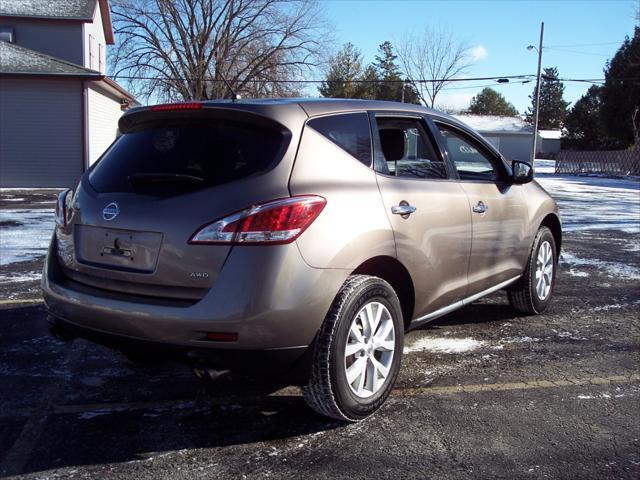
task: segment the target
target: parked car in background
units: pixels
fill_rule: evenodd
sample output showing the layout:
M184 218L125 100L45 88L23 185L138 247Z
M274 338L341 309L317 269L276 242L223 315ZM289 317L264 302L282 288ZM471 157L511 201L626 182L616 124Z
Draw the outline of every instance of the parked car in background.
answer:
M84 337L116 348L135 360L161 351L201 368L292 374L301 380L309 406L322 414L342 420L359 421L377 410L389 395L400 368L405 333L492 292L506 288L510 302L519 313L536 314L544 310L552 299L557 260L561 245L561 229L557 205L533 179L533 168L525 162L507 162L489 143L458 120L427 108L390 102L292 99L170 104L132 109L119 120L122 135L86 173L75 191L64 192L59 196L56 226L41 283L54 334L62 338Z

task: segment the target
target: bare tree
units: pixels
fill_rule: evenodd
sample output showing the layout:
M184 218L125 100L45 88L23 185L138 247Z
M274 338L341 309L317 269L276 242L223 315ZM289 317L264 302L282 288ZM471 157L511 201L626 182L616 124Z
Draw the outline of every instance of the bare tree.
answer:
M318 0L113 0L112 13L117 46L111 70L114 77L127 80L130 88L137 94L146 98L153 97L172 100L208 99L230 97L230 92L223 79L227 80L234 92L248 96L278 96L296 94L296 84L282 81L300 78L318 63L323 45L324 24Z
M449 30L427 28L420 33L412 33L397 41L397 52L403 70L408 76L420 99L424 104L433 108L438 94L453 79L467 72L472 63L472 59L467 45L457 41Z

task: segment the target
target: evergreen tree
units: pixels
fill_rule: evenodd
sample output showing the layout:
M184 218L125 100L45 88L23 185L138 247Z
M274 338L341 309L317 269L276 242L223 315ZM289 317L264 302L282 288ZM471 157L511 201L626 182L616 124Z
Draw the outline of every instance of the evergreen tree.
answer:
M319 92L323 97L338 98L357 98L359 85L353 81L360 79L363 72L362 65L362 56L360 50L356 48L352 43L346 43L340 52L331 58L328 72L325 79L319 88Z
M472 98L469 111L473 114L484 115L517 116L518 116L518 112L514 106L505 99L503 95L490 87L486 87L482 91Z
M362 83L358 83L355 89L353 98L366 99L373 100L377 99L379 84L378 82L379 78L376 70L373 65L367 66L362 74L358 79Z
M602 100L601 99L603 88L602 86L593 85L574 105L568 114L564 125L565 131L562 138L562 147L568 149L591 150L595 150L611 148L612 140L607 138L601 115Z
M378 48L378 54L375 58L374 67L379 79L385 81L378 84L375 98L379 100L402 101L404 87L404 102L418 104L420 103L417 93L411 84L404 84L401 72L396 63L397 57L393 51L393 47L390 41L384 41Z
M563 83L558 80L558 70L553 66L552 68L545 68L541 79L540 96L540 103L538 125L538 129L559 129L563 126L567 112L568 103L563 99L564 87ZM533 124L534 115L536 103L535 89L531 96L532 104L529 108L526 114L526 121Z
M636 27L632 38L627 37L612 59L607 63L604 70L605 76L605 82L601 95L602 102L601 115L603 125L606 132L613 141L613 148L626 148L634 143L639 143L640 115L640 27Z

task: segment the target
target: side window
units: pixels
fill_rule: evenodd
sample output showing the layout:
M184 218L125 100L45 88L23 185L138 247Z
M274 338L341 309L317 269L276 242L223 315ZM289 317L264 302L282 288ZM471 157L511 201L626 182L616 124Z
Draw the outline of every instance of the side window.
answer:
M498 178L497 170L494 164L487 155L482 152L470 138L454 129L438 123L438 127L445 140L448 151L461 180L486 180L493 181Z
M380 138L381 149L386 161L386 166L390 175L401 177L408 177L428 179L447 179L447 172L444 162L434 149L433 144L421 121L415 118L377 117L376 121Z
M307 122L307 126L312 128L330 140L365 165L370 166L372 158L371 149L371 141L369 119L367 114L363 112L327 116L312 119Z

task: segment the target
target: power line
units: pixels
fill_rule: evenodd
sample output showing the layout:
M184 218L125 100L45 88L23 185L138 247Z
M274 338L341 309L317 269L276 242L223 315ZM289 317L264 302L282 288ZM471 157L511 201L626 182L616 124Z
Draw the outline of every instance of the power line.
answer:
M423 79L389 80L380 79L376 80L331 80L332 82L351 83L362 83L360 84L371 83L375 84L384 83L388 83L395 84L403 82L416 83L432 83L446 81L447 83L454 82L479 81L507 79L528 79L535 76L531 74L521 75L500 76L484 77L455 78L447 79ZM308 80L292 79L277 79L271 80L256 79L252 80L241 80L250 83L326 83L327 79L312 79ZM119 79L134 80L163 80L157 77L140 76L114 75L112 78L115 80ZM172 77L164 80L185 81L197 80L195 78L189 77ZM220 79L203 79L203 81L214 83L223 83L224 81Z
M545 49L554 51L559 52L563 52L576 54L594 56L604 57L608 57L611 55L607 54L590 52L586 52L555 47L545 47Z
M493 86L523 84L531 82L535 75L530 74L526 75L518 75L483 77L458 78L446 79L421 79L387 80L382 79L374 80L332 80L329 82L338 83L367 84L430 83L444 82L447 83L455 83L471 81L483 81L494 80L495 83L481 85L458 87L450 87L447 89L460 89L481 88L487 86ZM138 80L158 80L163 82L200 80L210 83L224 83L223 79L197 79L190 77L172 77L162 78L147 76L137 76L117 75L112 77L113 79ZM258 79L246 80L240 80L240 83L279 83L302 84L321 84L328 81L325 79L311 79L307 80L295 79ZM608 79L600 78L560 78L542 77L546 81L572 82L593 83L603 83ZM609 78L608 81L621 82L640 82L640 77L624 77L620 78ZM518 80L511 82L496 82L501 79Z
M607 45L617 45L621 43L619 40L615 42L594 43L588 44L582 44L560 45L548 45L550 46L545 45L544 48L562 48L569 47L567 48L580 47L602 46Z

